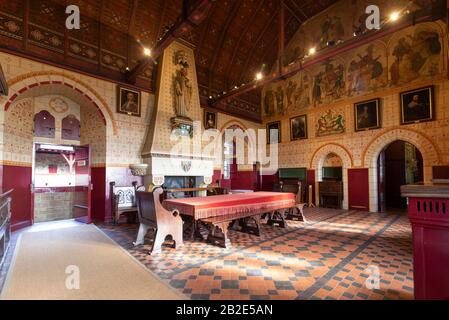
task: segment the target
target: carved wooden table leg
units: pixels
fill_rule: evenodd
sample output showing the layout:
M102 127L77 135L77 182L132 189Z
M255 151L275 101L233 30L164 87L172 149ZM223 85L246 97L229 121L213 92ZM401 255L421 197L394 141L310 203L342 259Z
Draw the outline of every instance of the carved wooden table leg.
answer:
M249 217L244 219L244 222L243 222L241 231L247 233L253 234L259 236L260 236L260 223L261 217L260 215L256 215L256 216ZM249 225L247 221L251 220L254 222L254 226Z
M278 225L283 228L285 228L287 227L287 223L284 216L284 211L274 211L270 216L268 221L267 224L271 226Z
M226 248L231 248L232 245L231 244L230 240L228 236L228 231L230 223L228 222L223 222L220 227L222 231L223 235L223 247Z
M228 221L226 222L215 223L211 225L212 230L209 235L207 240L209 243L216 244L224 248L229 248L231 247L231 243L228 237L228 233L231 222L229 221ZM217 231L221 231L221 236L217 236Z

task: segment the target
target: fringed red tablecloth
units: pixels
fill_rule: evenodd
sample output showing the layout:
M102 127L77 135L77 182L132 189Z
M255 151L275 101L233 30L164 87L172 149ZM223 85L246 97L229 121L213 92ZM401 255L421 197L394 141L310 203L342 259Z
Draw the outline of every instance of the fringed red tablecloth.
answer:
M186 215L193 216L195 220L219 216L248 212L256 214L263 213L275 210L287 209L295 206L295 195L291 193L263 192L253 192L255 193L234 194L205 197L201 197L177 199L168 199L163 202L165 208L169 210L178 209L182 215Z

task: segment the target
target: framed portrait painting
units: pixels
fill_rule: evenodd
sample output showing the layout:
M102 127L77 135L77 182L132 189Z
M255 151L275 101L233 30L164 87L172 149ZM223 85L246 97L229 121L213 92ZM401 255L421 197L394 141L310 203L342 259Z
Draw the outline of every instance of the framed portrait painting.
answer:
M141 96L140 92L134 90L128 89L130 88L119 87L118 94L118 100L117 112L119 113L126 114L139 117L141 116Z
M217 113L205 110L204 113L204 126L205 130L213 129L217 129Z
M428 87L422 88L400 93L401 109L401 124L409 124L435 120L434 119L434 89L433 85Z
M281 143L281 122L279 121L275 121L277 122L272 122L267 124L267 140L268 144L272 144Z
M355 131L364 131L368 130L377 129L381 127L380 120L380 99L372 99L374 100L365 101L354 104L355 126Z
M306 115L302 115L300 116L294 117L290 119L290 133L291 141L299 140L303 139L307 139L308 136L307 131L307 117Z

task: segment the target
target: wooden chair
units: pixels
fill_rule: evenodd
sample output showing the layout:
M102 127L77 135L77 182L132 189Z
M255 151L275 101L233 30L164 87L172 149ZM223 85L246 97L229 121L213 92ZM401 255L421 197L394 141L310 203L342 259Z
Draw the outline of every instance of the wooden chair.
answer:
M142 187L137 187L137 183L136 181L132 183L132 186L122 186L118 187L115 182L110 182L111 207L112 211L112 219L114 224L118 224L121 215L126 214L130 216L128 220L134 220L131 222L136 222L137 214L137 208L136 204L135 195L136 190L140 189Z
M136 191L136 199L138 212L138 216L140 224L136 242L132 243L136 246L144 244L144 237L151 228L153 231L153 245L149 253L160 253L162 249L162 244L164 243L168 236L170 236L174 242L173 246L174 248L183 246L183 221L178 211L174 209L171 213L163 207L160 199L163 192L163 188L157 188L150 192Z
M296 200L296 204L294 208L291 208L287 210L286 215L287 219L291 219L291 220L295 219L295 218L304 222L306 222L303 210L305 203L304 204L303 199L302 184L299 180L297 184L284 184L283 187L283 192L292 193L296 195L295 200Z
M207 196L221 195L225 195L229 193L229 190L227 188L219 187L212 187L207 190Z

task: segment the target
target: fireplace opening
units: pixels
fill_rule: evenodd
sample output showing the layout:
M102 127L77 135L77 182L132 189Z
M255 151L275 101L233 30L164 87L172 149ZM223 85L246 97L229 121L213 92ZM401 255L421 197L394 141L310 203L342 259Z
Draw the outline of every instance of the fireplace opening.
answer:
M167 190L172 189L180 189L195 188L199 188L203 180L203 177L187 176L167 176L163 185L163 188ZM185 191L180 192L170 193L173 198L181 198L192 197L196 196L197 192Z

